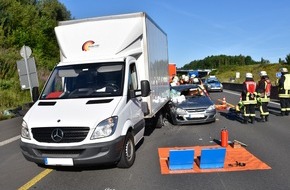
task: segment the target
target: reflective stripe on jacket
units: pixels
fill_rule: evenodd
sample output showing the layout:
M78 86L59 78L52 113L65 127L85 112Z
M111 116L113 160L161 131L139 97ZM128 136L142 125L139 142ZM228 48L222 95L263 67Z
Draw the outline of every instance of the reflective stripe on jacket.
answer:
M278 94L279 98L290 98L290 74L284 74L284 76L283 74L279 80L279 92Z

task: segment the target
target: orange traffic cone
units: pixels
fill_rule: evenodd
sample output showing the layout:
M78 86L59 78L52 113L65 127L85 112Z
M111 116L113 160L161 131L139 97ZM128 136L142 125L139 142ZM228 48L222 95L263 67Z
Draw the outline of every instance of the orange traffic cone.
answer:
M222 100L222 105L227 105L226 99L225 96Z

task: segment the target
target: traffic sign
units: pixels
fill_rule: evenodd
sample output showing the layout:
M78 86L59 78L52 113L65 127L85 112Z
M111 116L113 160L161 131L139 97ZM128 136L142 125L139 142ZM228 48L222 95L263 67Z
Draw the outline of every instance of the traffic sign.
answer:
M20 55L25 59L29 58L31 56L32 52L31 48L29 46L25 46L25 45L21 48L20 53Z
M28 73L26 69L25 60L18 60L17 63L18 74L19 74L21 88L22 90L29 89L34 87L38 87L39 85L37 74L37 70L36 69L34 57L27 59L28 71ZM30 82L28 81L31 80Z

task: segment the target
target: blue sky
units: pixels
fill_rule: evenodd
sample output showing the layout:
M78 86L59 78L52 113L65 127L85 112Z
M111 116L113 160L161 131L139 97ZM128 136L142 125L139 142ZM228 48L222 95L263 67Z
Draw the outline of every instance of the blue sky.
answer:
M189 63L194 60L200 60L212 55L239 55L250 56L255 60L259 62L262 58L268 60L272 63L277 63L279 59L285 60L285 58L290 52L290 0L188 0L59 0L71 13L75 19L101 16L115 14L138 12L145 12L167 33L168 39L168 44L169 62L174 63L179 67Z

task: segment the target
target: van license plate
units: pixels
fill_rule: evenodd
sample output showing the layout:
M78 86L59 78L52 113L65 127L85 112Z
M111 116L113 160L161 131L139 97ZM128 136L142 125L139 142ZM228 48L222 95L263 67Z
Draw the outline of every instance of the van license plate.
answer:
M68 166L73 166L73 159L71 158L44 158L45 165L53 165Z

